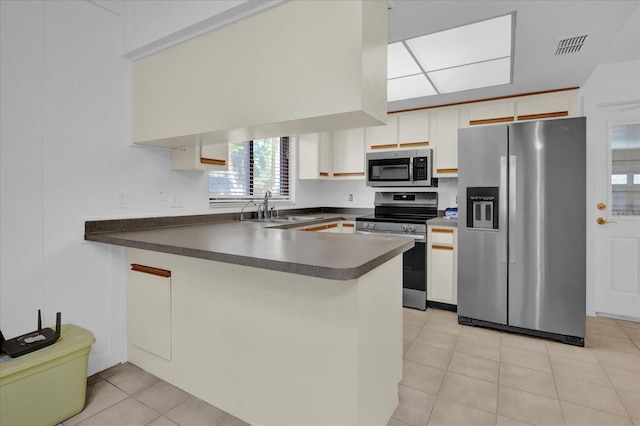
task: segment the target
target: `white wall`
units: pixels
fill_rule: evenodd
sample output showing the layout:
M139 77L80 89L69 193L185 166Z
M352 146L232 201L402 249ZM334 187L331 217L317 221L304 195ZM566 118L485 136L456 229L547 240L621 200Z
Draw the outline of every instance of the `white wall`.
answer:
M0 2L1 25L0 136L1 185L0 204L0 327L7 338L33 330L36 326L36 310L43 309L45 325L52 325L57 311L62 311L63 323L73 323L91 330L97 338L90 357L90 372L96 372L124 360L124 312L125 266L124 249L83 241L84 221L88 219L208 213L206 174L170 172L169 151L130 146L130 63L121 56L122 17L106 9L86 1L4 1ZM160 186L183 198L184 208L172 209L168 201L157 201L157 191ZM128 193L128 209L116 208L119 192Z

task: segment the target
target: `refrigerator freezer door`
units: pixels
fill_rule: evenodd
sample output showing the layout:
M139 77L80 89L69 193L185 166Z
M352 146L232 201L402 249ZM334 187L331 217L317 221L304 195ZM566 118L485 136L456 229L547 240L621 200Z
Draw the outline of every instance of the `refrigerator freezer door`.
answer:
M458 196L459 221L458 226L458 315L466 317L501 324L507 324L507 292L506 233L507 213L506 206L507 140L508 130L506 125L459 129L458 146L459 157ZM496 202L490 204L492 214L495 209L499 212L497 230L488 224L474 228L474 220L469 224L467 220L469 209L474 209L474 203L478 204L478 195L474 190L482 191L484 188L499 188ZM480 213L487 214L487 208L485 203Z
M586 259L586 184L585 118L568 119L523 123L509 125L509 153L511 160L515 157L515 181L510 181L510 193L515 195L515 200L510 199L516 214L509 218L510 233L509 238L510 263L509 268L509 312L508 325L547 332L581 337L585 335Z

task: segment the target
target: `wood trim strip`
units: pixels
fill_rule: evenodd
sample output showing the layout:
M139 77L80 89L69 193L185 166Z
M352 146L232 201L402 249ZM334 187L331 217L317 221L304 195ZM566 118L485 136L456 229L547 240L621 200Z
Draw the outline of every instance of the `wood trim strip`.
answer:
M330 176L329 175L329 173L327 172L319 172L319 176L326 177Z
M330 223L332 224L327 224L327 229L336 228L338 227L338 223Z
M412 142L400 143L399 146L402 147L409 147L424 146L428 146L430 142L426 141L422 141L424 142Z
M345 227L353 227L356 225L353 223L343 223L342 226Z
M435 233L442 233L453 234L453 229L439 228L432 228L432 232Z
M438 173L458 173L458 168L440 168L436 169L437 174Z
M439 250L453 250L453 247L451 246L447 246L435 244L432 244L432 249Z
M200 160L200 162L204 164L219 165L223 166L227 164L226 160L215 159L209 158L205 158L201 157Z
M329 226L327 225L318 225L320 226L308 227L310 228L305 228L304 231L318 231L322 230L329 229Z
M469 125L474 125L489 124L507 122L511 122L515 120L515 116L509 116L507 117L503 117L487 119L471 120L469 121Z
M444 107L478 103L489 101L507 99L530 96L568 91L581 89L577 85L576 87L572 87L557 89L542 91L523 93L519 94L502 96L498 97L486 98L475 100L467 101L436 105L424 107L401 110L393 111L388 111L388 114L392 114L415 111L425 110Z
M397 144L380 144L378 145L371 145L370 149L374 150L377 149L381 149L396 148L397 146Z
M163 269L147 266L139 264L131 264L131 270L134 271L145 273L165 278L171 278L171 271Z
M519 120L532 120L548 118L563 117L568 116L570 112L566 111L559 111L557 112L546 113L534 114L524 115L520 115L516 118Z
M332 175L338 177L343 176L341 177L348 176L364 176L364 172L346 172L344 173L335 173Z

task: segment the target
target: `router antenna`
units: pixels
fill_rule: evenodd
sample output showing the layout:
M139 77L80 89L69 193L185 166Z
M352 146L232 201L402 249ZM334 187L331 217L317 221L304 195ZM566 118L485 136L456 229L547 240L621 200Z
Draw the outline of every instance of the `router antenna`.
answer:
M59 337L61 333L61 312L57 312L56 317L56 335Z

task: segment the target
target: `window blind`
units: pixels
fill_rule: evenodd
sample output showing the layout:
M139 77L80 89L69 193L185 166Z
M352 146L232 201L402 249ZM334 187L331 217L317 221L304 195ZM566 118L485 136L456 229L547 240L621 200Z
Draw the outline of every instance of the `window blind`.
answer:
M229 144L228 170L223 172L209 172L209 197L211 202L233 202L262 198L266 191L271 191L273 200L289 200L289 137L276 137Z

